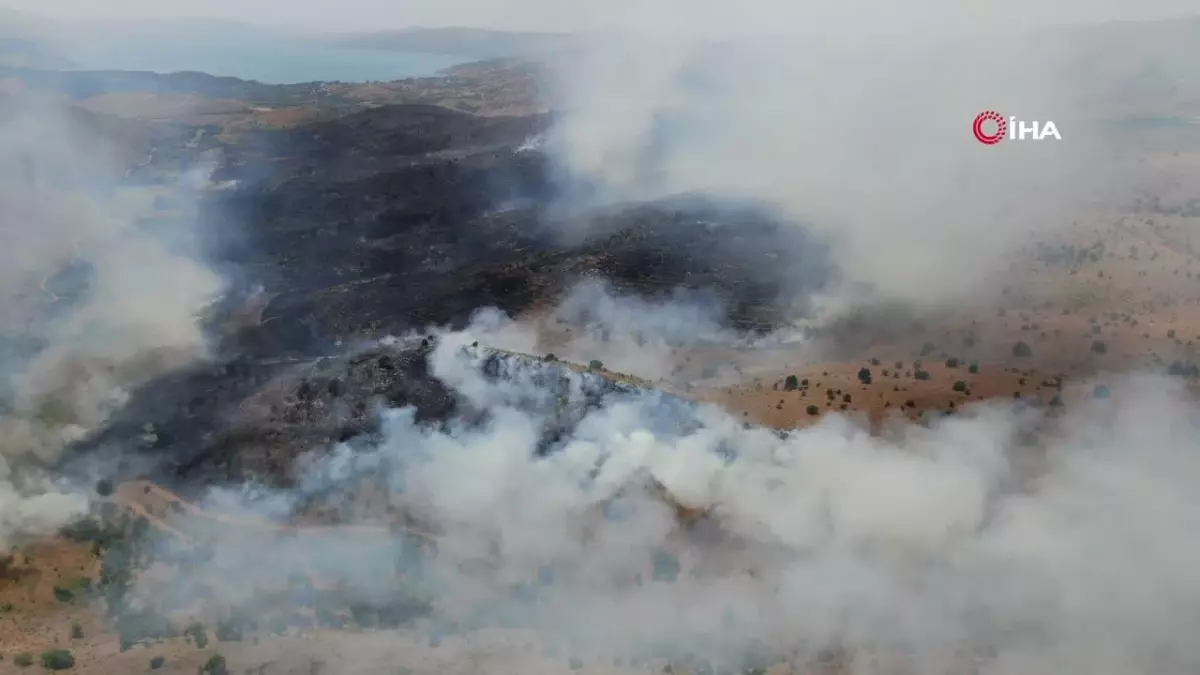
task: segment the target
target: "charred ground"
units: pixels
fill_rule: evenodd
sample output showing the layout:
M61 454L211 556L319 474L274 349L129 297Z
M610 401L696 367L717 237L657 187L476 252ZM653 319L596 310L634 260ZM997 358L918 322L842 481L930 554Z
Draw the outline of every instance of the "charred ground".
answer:
M234 190L212 193L197 216L215 233L211 253L238 281L237 300L228 300L211 325L218 345L216 360L145 386L105 431L81 445L74 457L92 467L132 444L176 487L194 473L220 479L261 475L286 480L294 454L371 432L377 403L417 406L421 419L444 420L456 409L446 388L426 371L423 347L379 349L353 357L341 356L352 345L438 326L462 327L479 308L496 307L512 315L553 302L577 280L601 277L623 291L651 297L684 289L711 294L728 309L729 324L746 331L769 330L784 321L798 291L818 289L831 278L824 247L793 224L779 223L755 207L730 207L691 197L660 203L578 209L558 198L562 177L545 155L529 148L528 141L547 128L547 117L481 117L429 106L391 106L288 131L249 134L228 148L213 181L236 181ZM144 468L126 458L113 475L125 479Z

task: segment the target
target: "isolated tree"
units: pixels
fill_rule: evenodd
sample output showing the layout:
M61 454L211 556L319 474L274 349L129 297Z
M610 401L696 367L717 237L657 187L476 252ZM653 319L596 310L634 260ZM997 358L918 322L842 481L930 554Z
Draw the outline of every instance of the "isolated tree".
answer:
M19 667L27 667L33 664L33 656L28 652L21 652L13 656L13 663Z
M872 375L870 369L864 367L859 370L857 377L862 384L867 385L871 384L872 380ZM879 361L876 358L875 362Z
M1032 349L1028 344L1022 341L1017 341L1012 348L1012 356L1020 358L1032 357Z
M972 374L978 374L979 370L979 367L977 363L971 363L968 367L968 372Z
M807 413L811 416L815 416L819 414L821 409L816 405L809 405L806 409Z
M945 365L948 368L955 368L959 367L960 363L958 358L951 357L946 360Z
M784 391L792 391L796 390L799 386L799 382L797 376L793 375L788 375L785 380L784 385Z
M163 666L165 662L165 658L162 656L156 656L151 659L149 663L149 668L153 670L157 670Z
M953 391L958 392L965 392L967 385L965 381L960 381L955 382L952 387Z
M1107 353L1107 347L1104 341L1096 340L1091 345L1091 351L1097 354L1103 355Z
M598 371L603 369L603 365L601 361L593 359L589 362L588 369L592 371Z

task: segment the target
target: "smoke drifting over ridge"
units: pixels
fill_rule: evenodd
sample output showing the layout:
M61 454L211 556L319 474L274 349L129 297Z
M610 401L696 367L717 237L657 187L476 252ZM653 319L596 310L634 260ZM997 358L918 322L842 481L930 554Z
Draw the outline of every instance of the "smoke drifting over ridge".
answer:
M734 667L759 657L814 657L817 650L835 646L913 650L915 671L937 672L957 647L976 646L994 653L980 673L1123 672L1177 673L1200 664L1191 609L1200 597L1199 551L1190 537L1200 508L1193 484L1200 470L1195 445L1196 411L1173 382L1131 377L1113 398L1082 404L1058 422L1048 448L1026 444L1035 413L986 404L926 426L901 424L878 438L836 413L812 427L785 434L744 425L720 410L654 393L608 387L598 377L470 346L488 333L442 335L429 360L433 373L456 391L469 408L489 411L480 422L467 415L441 429L415 426L408 408L387 412L382 442L315 458L299 488L244 502L225 490L213 493L211 506L276 518L318 496L361 490L362 482L383 482L386 498L427 530L441 531L436 554L412 557L404 539L343 528L289 534L264 547L261 532L223 528L211 538L213 560L182 575L196 585L263 582L262 571L310 571L344 580L343 591L380 598L395 573L432 599L435 614L425 628L442 637L470 628L531 628L586 660L687 654ZM680 535L674 510L647 488L659 483L683 506L709 509L710 521ZM350 672L370 671L364 654L331 666ZM544 435L574 419L548 455L542 451Z
M66 446L101 425L126 400L128 391L171 368L204 356L207 343L199 325L199 314L222 290L222 281L193 255L189 235L174 224L152 218L154 195L143 189L117 186L131 153L143 152L102 119L53 101L24 97L5 99L0 128L0 220L4 239L0 252L0 315L4 352L0 363L5 384L0 412L0 532L0 546L16 535L44 533L85 507L87 499L75 493L33 497L48 486L38 467L55 460Z
M830 2L793 12L779 3L775 25L762 5L755 5L754 32L745 32L736 10L728 9L730 30L714 40L709 25L691 27L688 9L680 3L676 22L647 25L643 33L613 30L585 37L576 57L554 60L552 98L562 113L545 147L557 158L569 180L585 185L590 200L602 202L657 198L687 192L763 203L838 243L834 250L847 278L874 284L883 298L936 304L971 297L995 273L1004 269L1004 253L1033 236L1064 227L1092 200L1120 195L1106 138L1094 127L1096 92L1082 90L1075 66L1088 47L1074 33L978 37L1000 2L953 13L942 2L908 2L896 23L915 28L907 36L898 25L883 29L884 3L863 3L834 12ZM1063 140L1009 141L990 148L977 142L969 131L975 115L990 108L1023 121L1056 121ZM842 21L822 17L822 7ZM637 25L632 11L624 23Z

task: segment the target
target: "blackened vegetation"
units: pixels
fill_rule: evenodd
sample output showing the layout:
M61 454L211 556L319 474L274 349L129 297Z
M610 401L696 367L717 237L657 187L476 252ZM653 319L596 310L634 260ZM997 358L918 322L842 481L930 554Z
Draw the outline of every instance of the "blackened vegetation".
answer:
M462 324L476 308L491 305L512 313L557 295L579 277L604 277L626 291L653 294L681 287L713 290L729 307L732 322L746 329L767 329L780 322L783 305L826 282L830 273L824 249L796 225L779 223L757 208L725 206L697 198L585 212L562 207L548 158L520 145L549 125L546 117L482 118L430 106L390 106L299 129L255 135L227 150L227 163L215 178L244 181L239 192L212 203L206 221L235 223L239 235L218 248L218 255L244 269L277 295L266 310L262 329L249 338L265 353L310 352L345 336L377 337L435 324ZM591 232L591 237L566 239L563 233Z
M223 364L203 366L165 377L139 390L131 401L102 432L76 448L76 461L94 467L104 458L120 458L116 463L100 467L118 478L129 478L142 464L130 450L131 438L155 466L154 478L184 492L212 481L259 479L286 486L294 480L293 461L297 455L374 433L378 427L380 409L415 406L417 423L437 422L451 418L458 404L450 391L428 372L427 355L434 345L426 341L391 345L378 345L343 356L311 359L237 360Z
M226 164L214 178L242 180L240 189L200 209L206 232L217 231L214 252L248 286L261 283L270 299L259 317L213 331L220 338L216 362L169 375L144 387L108 427L78 446L72 459L119 479L147 470L125 451L132 445L151 458L155 477L180 489L188 476L238 480L256 475L288 483L295 454L373 433L379 407L416 406L418 421L449 419L457 404L444 386L425 371L424 347L381 348L352 357L336 356L365 341L435 325L462 325L480 307L495 306L512 313L558 296L580 277L606 277L619 291L653 295L683 287L715 294L729 309L731 323L746 330L775 327L801 290L818 288L830 276L824 250L798 227L777 223L755 208L723 206L695 198L582 214L561 208L546 157L520 146L548 124L546 118L483 118L426 106L391 106L293 130L253 135L226 150ZM593 236L568 241L561 235L585 221Z

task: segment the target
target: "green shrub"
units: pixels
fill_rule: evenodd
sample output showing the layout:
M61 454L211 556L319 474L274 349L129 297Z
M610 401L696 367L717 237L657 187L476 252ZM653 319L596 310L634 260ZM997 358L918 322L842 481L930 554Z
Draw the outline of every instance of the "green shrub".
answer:
M229 672L225 658L220 653L214 653L200 668L200 673L210 675L228 675Z
M956 381L952 387L955 392L965 392L967 386L965 381Z
M814 416L818 415L821 411L817 405L809 405L806 410L809 415Z
M191 638L196 647L202 649L207 646L208 640L205 628L202 623L197 622L188 626L184 631L184 635Z
M14 664L22 668L27 667L33 664L33 656L28 652L22 652L15 655L13 659Z
M165 662L165 658L161 656L156 656L151 659L149 663L150 669L158 669L162 667Z
M60 585L55 585L53 589L54 598L61 602L71 602L74 598L74 593L69 589Z
M55 649L44 652L41 656L42 663L45 668L49 670L63 670L71 668L75 665L75 660L73 656L69 651L62 649Z

